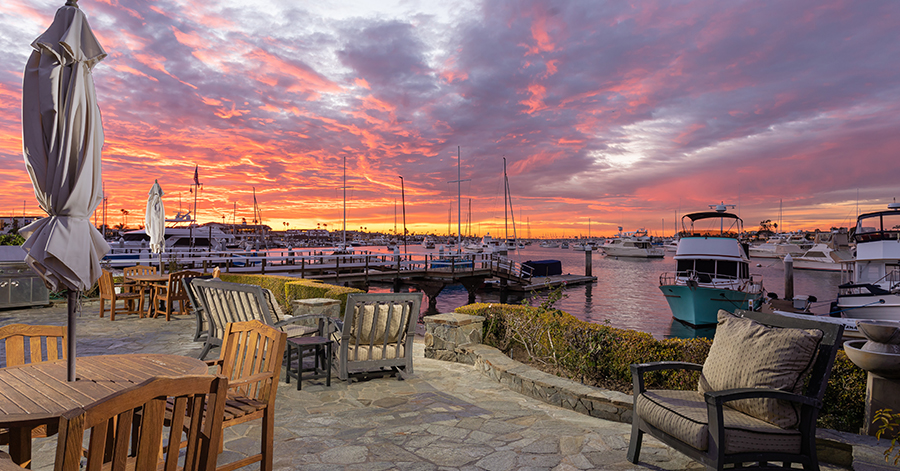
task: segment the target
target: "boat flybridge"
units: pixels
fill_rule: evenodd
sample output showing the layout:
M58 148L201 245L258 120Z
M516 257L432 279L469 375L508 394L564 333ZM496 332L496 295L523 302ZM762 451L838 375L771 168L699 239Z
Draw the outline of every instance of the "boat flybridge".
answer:
M895 202L888 205L888 210L869 213L860 215L852 237L856 242L856 255L853 271L848 273L851 282L840 284L836 305L842 317L859 319L900 320L900 203Z
M726 211L731 205L709 205L714 210L688 214L682 217L682 230L675 257L677 271L661 274L660 287L676 319L694 326L716 324L719 308L732 312L737 309L757 309L762 301L763 289L761 281L755 281L749 273L749 257L748 246L739 239L743 229L741 218Z

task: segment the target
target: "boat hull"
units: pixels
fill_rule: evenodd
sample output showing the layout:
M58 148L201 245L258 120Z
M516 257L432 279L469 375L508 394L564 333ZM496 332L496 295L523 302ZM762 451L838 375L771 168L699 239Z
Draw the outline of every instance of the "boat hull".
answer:
M717 314L720 309L732 312L736 309L758 308L761 298L761 293L748 293L741 291L697 286L675 285L661 285L660 288L670 307L674 318L693 326L699 326L717 324Z
M837 302L837 306L841 311L841 316L846 318L857 319L886 320L900 321L900 294L890 293L888 294L866 296L838 296Z

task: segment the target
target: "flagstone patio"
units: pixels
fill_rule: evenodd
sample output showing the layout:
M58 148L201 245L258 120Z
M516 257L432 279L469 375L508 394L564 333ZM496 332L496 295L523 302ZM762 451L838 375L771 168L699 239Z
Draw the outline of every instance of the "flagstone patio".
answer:
M324 379L304 382L302 391L295 390L297 384L280 382L277 396L275 469L332 470L339 469L358 470L405 469L426 470L511 470L638 469L689 470L704 468L657 441L645 439L640 465L629 464L625 458L631 425L599 419L553 406L516 393L466 365L423 358L424 346L418 337L415 352L415 373L405 381L384 377L348 384L334 379L331 387L324 387ZM174 316L170 323L162 319L139 319L135 316L118 316L115 322L99 318L97 303L85 303L77 325L77 356L136 352L199 355L202 344L189 340L195 324L192 317ZM259 427L254 425L234 426L225 430L225 452L219 457L219 464L235 460L258 448ZM59 324L65 323L65 304L47 308L0 311L0 323ZM878 447L854 447L854 469L886 469ZM56 436L34 442L34 469L52 469ZM848 469L825 464L822 469Z

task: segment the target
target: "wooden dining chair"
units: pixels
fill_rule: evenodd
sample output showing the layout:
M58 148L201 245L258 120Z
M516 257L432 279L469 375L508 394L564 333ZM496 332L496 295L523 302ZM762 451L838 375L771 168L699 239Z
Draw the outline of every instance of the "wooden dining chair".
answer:
M143 315L143 305L145 296L152 294L150 285L143 283L134 281L134 282L128 280L130 277L144 275L155 275L157 272L157 268L153 266L138 265L131 267L127 267L123 269L123 273L125 280L122 284L124 292L135 292L140 293L140 305L139 309ZM148 302L152 302L150 299Z
M66 412L61 418L54 471L76 471L81 469L81 462L85 452L87 460L85 469L118 469L183 471L213 471L216 466L226 399L227 379L222 376L155 377L87 406ZM84 435L88 429L90 433L87 449L83 449ZM181 444L182 446L164 446L164 444Z
M65 326L11 324L0 327L0 342L2 346L3 361L0 361L0 367L4 368L32 363L65 359L67 355L67 332ZM32 430L32 438L44 437L48 436L48 426L40 425ZM9 443L9 434L7 429L0 429L0 445L5 445ZM50 434L55 433L57 429L53 426L49 429Z
M227 427L244 423L253 420L261 419L261 449L259 454L217 467L219 471L233 470L259 461L261 471L269 471L273 470L274 426L275 412L274 405L286 343L287 334L257 320L242 322L227 323L220 359L207 362L218 367L217 373L229 379L228 401L225 407L222 426Z
M141 314L142 310L142 299L141 294L134 292L124 292L116 293L112 274L106 270L101 270L102 272L99 280L100 302L100 317L104 317L105 307L105 301L110 300L110 320L114 322L117 309L117 301L122 300L124 301L122 312L126 314Z
M179 305L178 313L183 315L188 313L187 305L188 297L185 291L182 281L185 278L190 278L200 276L200 273L193 271L181 271L168 274L167 282L154 287L155 291L153 298L155 303L163 302L165 305L165 318L169 322L173 308L173 304L177 301ZM156 317L160 314L158 309L153 316Z

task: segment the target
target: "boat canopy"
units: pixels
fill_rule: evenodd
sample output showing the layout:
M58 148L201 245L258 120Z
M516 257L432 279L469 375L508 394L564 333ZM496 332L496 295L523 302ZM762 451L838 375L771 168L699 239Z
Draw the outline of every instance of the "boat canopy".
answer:
M900 211L892 206L890 210L863 214L858 217L857 225L853 237L858 242L870 242L884 240L900 240Z
M742 230L742 219L734 214L726 212L723 210L707 211L687 214L682 217L682 229L681 237L723 237L734 238L739 237ZM695 228L695 222L701 220L718 220L707 228ZM725 226L725 220L731 220L726 228ZM690 220L690 227L687 227L687 220Z

